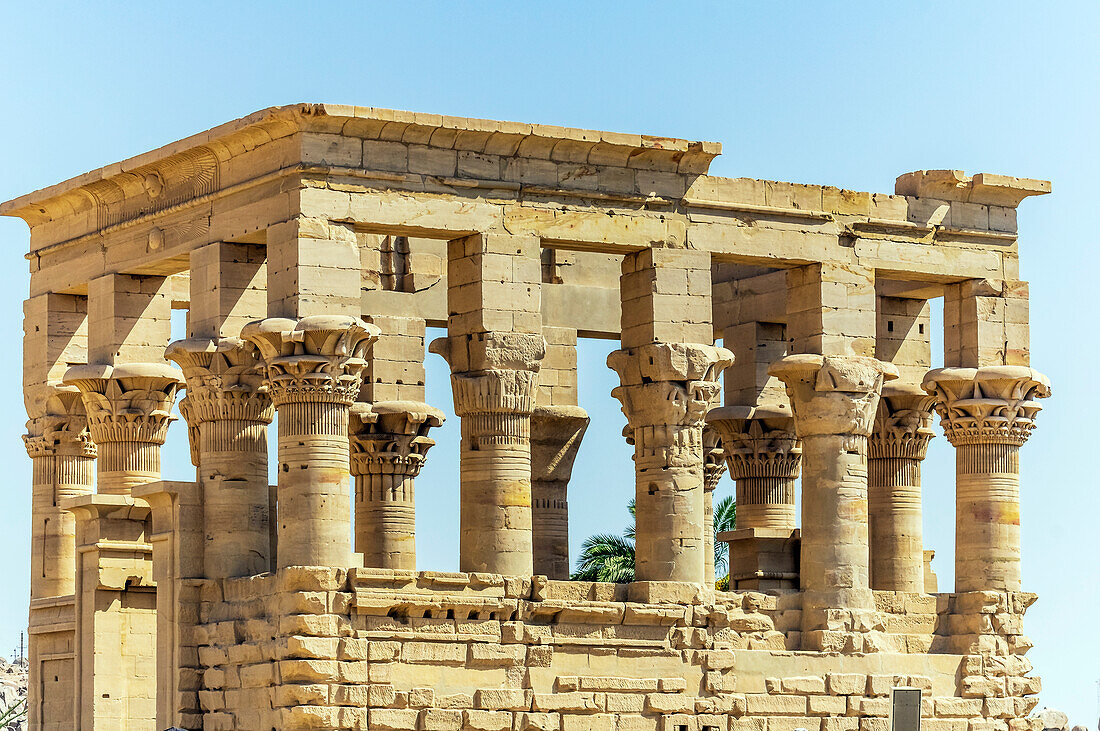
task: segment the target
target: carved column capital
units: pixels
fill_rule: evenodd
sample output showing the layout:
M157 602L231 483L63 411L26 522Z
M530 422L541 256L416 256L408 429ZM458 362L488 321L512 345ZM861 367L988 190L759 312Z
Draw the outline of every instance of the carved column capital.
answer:
M545 340L541 335L505 332L478 332L470 334L438 338L429 345L429 351L440 355L447 361L452 373L452 384L456 416L464 417L490 413L503 413L529 416L533 411L541 361L545 354Z
M137 363L113 366L109 365L82 365L69 368L63 384L74 386L81 392L89 430L94 441L99 445L112 442L133 442L160 445L164 443L170 423L175 420L171 410L182 381L178 370L164 363Z
M188 339L174 342L167 347L165 357L181 366L186 385L186 396L180 404L181 411L191 427L205 422L230 419L254 421L270 424L274 415L271 399L263 382L263 363L254 344L237 338L225 337L214 339Z
M735 480L760 477L797 478L800 470L802 449L795 432L793 414L787 405L773 405L754 407L733 405L712 409L707 416L707 424L719 434L731 478Z
M387 474L416 477L422 468L428 451L436 442L427 435L430 429L441 425L445 418L442 412L424 403L407 401L359 403L352 405L349 424L352 475Z
M705 492L713 492L716 488L727 468L724 444L718 431L712 428L708 423L704 428L702 433L704 462L704 476L703 487Z
M929 442L934 435L932 427L932 413L934 398L926 393L918 386L906 384L888 384L883 387L869 442L869 458L900 458L922 460L926 457Z
M277 406L284 403L327 402L349 406L357 400L366 363L365 354L380 332L378 327L351 316L315 315L296 320L284 318L271 318L250 323L242 329L242 337L255 345L259 349L264 379L273 403Z
M1021 446L1026 442L1036 425L1036 417L1042 407L1036 399L1049 397L1051 393L1049 378L1025 366L992 366L979 368L948 368L932 370L926 376L921 387L935 398L935 410L939 415L948 441L955 446L975 444L1003 444Z
M566 482L570 481L574 460L590 420L586 411L577 405L536 406L531 417L532 479L536 481L557 481Z
M27 425L28 432L23 438L28 454L31 458L64 455L91 458L97 457L97 448L91 436L81 394L76 388L59 386L51 388L44 404L44 413L28 420Z
M718 378L723 370L734 362L732 353L724 348L692 343L654 343L615 351L608 356L607 365L618 373L621 385L612 390L612 394L621 402L624 415L633 429L656 425L681 426L701 426L708 407L720 389Z
M834 435L868 437L871 433L883 382L898 378L898 371L893 364L862 356L825 356L813 354L801 354L784 357L769 368L769 373L783 381L795 415L795 428L799 437Z

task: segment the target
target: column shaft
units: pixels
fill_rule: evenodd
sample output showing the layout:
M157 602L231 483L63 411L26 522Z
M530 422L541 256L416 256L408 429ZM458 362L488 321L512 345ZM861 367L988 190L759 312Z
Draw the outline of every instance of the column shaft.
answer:
M32 454L32 489L31 600L73 594L76 566L75 531L76 527L74 515L58 507L61 500L93 493L95 452L92 444L88 441L89 454L59 454L57 445L51 448L52 453ZM30 450L32 440L27 441Z
M871 458L868 464L868 500L871 561L871 587L878 590L917 592L924 592L924 573L922 527L922 502L920 476L920 460L905 458Z
M351 509L349 489L348 403L314 402L283 402L277 405L279 421L278 447L279 469L279 519L278 566L344 566L350 561Z
M404 474L363 474L355 476L355 551L363 554L364 566L408 570L416 569L414 478Z
M956 549L955 572L956 592L989 590L992 586L1008 591L1021 591L1021 570L1019 445L995 444L960 445L956 450Z
M867 510L867 473L866 438L855 435L803 435L802 440L803 459L801 580L803 589L823 606L870 608Z

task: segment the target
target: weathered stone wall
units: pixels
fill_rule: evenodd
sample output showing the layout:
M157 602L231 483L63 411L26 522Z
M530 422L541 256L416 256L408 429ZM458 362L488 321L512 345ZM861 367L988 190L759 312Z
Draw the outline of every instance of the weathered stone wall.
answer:
M270 575L205 583L199 630L204 690L199 691L207 729L415 729L673 731L808 729L886 731L894 686L921 687L926 729L961 731L1029 728L1039 679L1030 678L1017 623L1031 595L991 594L935 597L879 592L877 623L866 630L882 645L865 654L799 651L797 629L799 594L713 593L696 586L670 583L598 584L475 574L291 567ZM975 654L947 654L962 647ZM946 635L956 627L967 634Z

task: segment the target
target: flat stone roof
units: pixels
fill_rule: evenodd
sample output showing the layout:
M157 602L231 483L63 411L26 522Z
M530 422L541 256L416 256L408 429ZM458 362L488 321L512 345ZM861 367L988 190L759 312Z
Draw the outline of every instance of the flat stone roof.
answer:
M641 169L673 170L687 174L705 174L710 163L721 151L721 143L665 137L439 115L359 106L312 103L304 103L268 108L130 158L97 169L0 204L0 216L34 217L40 212L27 210L86 186L130 172L200 146L260 132L274 139L301 131L334 134L496 154L549 159L562 162L610 162Z

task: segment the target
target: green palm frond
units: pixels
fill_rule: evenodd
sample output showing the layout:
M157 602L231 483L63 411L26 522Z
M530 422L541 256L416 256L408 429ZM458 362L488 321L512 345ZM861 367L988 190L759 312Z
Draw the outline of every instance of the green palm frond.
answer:
M624 537L632 541L636 539L636 500L632 497L627 506L628 511L631 517L631 521L630 522L624 531Z
M728 573L728 555L729 545L717 539L718 534L734 530L736 526L736 502L734 496L725 496L714 505L713 514L714 542L713 540L714 554L715 576L720 577Z
M633 581L635 553L633 540L612 534L597 534L585 539L582 545L576 568L570 579L582 581L595 581L621 583Z

